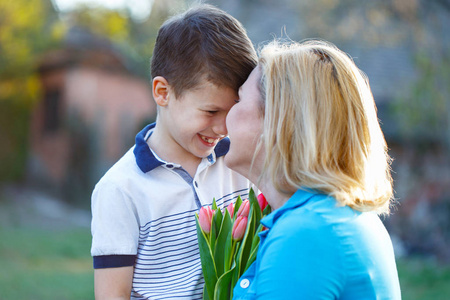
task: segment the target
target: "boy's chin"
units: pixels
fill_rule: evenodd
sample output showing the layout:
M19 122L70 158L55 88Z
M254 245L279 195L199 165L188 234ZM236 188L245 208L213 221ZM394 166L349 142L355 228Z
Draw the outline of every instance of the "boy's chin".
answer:
M210 149L212 150L204 151L202 151L198 153L196 154L198 155L194 155L201 159L209 157L214 151L214 148Z

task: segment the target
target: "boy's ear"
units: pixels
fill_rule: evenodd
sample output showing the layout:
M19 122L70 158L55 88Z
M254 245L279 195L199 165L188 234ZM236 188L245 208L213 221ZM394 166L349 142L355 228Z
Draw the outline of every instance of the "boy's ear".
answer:
M152 85L152 89L153 97L157 105L161 106L165 106L168 104L169 96L169 86L168 82L164 77L160 76L156 76L153 80Z

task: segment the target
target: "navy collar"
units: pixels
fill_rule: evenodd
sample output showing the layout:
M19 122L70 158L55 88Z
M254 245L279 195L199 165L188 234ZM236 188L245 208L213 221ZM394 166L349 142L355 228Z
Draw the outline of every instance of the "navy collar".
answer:
M217 158L225 155L229 151L230 145L230 139L227 137L226 137L220 141L219 142L216 146L214 150L216 157Z
M147 144L146 140L146 136L149 130L151 130L155 127L156 123L153 123L148 125L136 135L134 153L137 165L138 165L142 172L146 173L165 163L157 159Z
M156 122L148 125L136 135L135 142L135 147L133 151L135 156L136 162L138 166L142 172L146 173L150 171L159 166L164 164L164 162L158 159L150 149L146 142L147 135L149 131L155 128ZM230 145L230 141L228 137L226 137L219 142L216 146L214 150L216 158L223 156L228 152ZM213 159L212 154L208 158L211 162Z

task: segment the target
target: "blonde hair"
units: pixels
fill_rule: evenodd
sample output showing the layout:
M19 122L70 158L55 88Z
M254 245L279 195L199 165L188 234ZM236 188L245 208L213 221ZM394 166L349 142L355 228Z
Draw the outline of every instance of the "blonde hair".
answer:
M270 178L276 188L282 192L292 193L299 189L309 188L331 195L342 205L347 205L359 211L375 211L387 214L392 196L392 179L390 173L391 160L387 152L387 146L377 118L375 103L366 77L346 54L328 42L320 41L293 42L285 43L274 41L261 50L259 65L261 69L261 87L265 108L262 144L266 153L262 177Z

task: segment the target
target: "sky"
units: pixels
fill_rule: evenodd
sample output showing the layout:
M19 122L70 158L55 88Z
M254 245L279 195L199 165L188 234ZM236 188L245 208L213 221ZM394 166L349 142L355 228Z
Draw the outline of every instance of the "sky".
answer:
M52 0L56 8L62 12L69 11L77 7L78 5L83 4L93 7L103 6L107 8L114 9L129 9L133 18L137 20L141 20L145 19L149 16L154 0Z

